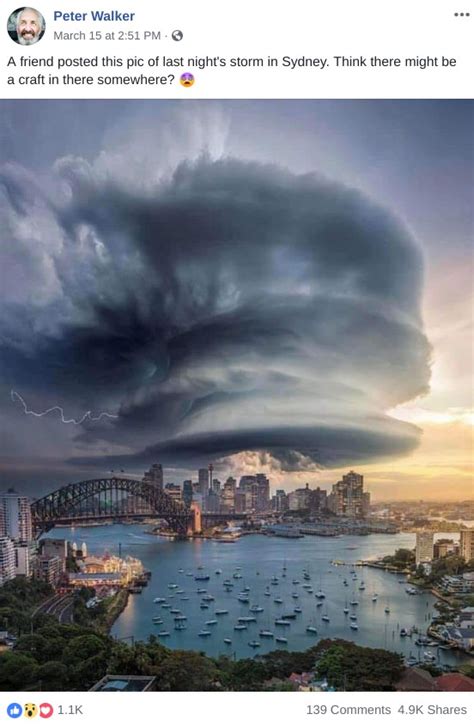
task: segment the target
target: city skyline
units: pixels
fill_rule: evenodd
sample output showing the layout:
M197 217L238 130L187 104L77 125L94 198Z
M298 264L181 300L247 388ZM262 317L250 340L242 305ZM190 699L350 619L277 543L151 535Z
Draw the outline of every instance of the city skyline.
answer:
M1 463L2 489L13 485L35 497L64 483L92 477L115 467L137 472L160 460L179 482L212 459L217 472L240 474L266 473L273 488L331 485L352 466L367 478L374 499L407 499L416 484L416 499L465 499L472 495L472 365L469 297L472 292L472 206L472 104L468 102L314 102L215 103L129 102L34 102L34 114L26 113L31 102L2 102L2 221L3 295L0 431L4 452ZM19 140L26 135L33 141L26 158Z

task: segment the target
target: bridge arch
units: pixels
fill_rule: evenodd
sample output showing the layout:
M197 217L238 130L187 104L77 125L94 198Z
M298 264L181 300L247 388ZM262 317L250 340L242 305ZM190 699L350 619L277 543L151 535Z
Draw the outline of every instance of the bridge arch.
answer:
M134 516L138 513L142 515L159 517L164 519L173 531L184 536L193 522L193 513L181 503L177 502L162 490L151 484L125 477L113 476L94 479L68 484L33 502L31 509L34 530L37 536L52 529L55 525L77 519L82 521L98 519L107 517L117 519ZM141 503L139 512L136 511L137 502Z

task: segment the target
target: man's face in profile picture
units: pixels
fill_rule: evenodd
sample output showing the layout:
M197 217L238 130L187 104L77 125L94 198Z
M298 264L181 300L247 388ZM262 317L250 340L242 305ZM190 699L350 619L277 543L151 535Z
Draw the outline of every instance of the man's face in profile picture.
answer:
M24 8L18 15L16 28L18 37L18 43L24 45L30 45L36 43L39 39L42 29L42 21L41 17L37 11L31 8Z

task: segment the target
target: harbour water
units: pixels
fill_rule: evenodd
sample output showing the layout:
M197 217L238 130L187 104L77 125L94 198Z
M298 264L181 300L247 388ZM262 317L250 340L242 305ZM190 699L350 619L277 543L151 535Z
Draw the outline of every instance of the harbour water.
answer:
M460 652L415 646L415 637L400 637L400 629L416 627L424 635L433 614L435 598L428 592L409 596L401 576L370 567L352 567L356 561L391 554L399 547L414 548L414 535L405 533L396 535L344 536L334 538L308 537L296 540L258 535L245 536L231 544L209 540L173 541L144 533L145 526L111 525L70 530L59 528L48 535L86 544L90 553L111 553L138 557L152 574L150 582L141 594L130 596L127 606L113 626L111 635L120 638L143 640L162 631L170 633L161 640L168 648L200 650L214 657L224 653L235 658L250 657L280 648L303 651L322 638L343 638L366 646L383 648L418 657L428 650L435 655L439 663L455 663L468 658ZM253 616L257 619L244 630L233 630L239 618ZM172 609L181 611L185 628L176 631ZM275 621L292 612L295 616L288 626L275 625ZM248 591L248 602L239 601L238 596L244 590ZM200 607L206 595L213 596L205 610ZM167 608L153 602L155 598L166 598ZM272 631L274 637L260 637L261 629ZM195 575L209 575L209 581L195 581ZM248 612L253 605L264 609L261 613ZM230 580L234 587L225 589L224 580ZM287 644L276 642L275 637L287 638ZM163 624L153 623L154 616L163 619ZM249 646L250 641L259 641L259 648ZM211 631L209 636L199 636L201 630ZM305 630L309 626L316 628L317 634ZM320 589L326 598L315 598ZM350 623L357 623L358 630L351 629ZM330 564L337 560L347 565ZM301 613L294 613L294 608L301 608ZM228 611L216 615L217 610Z

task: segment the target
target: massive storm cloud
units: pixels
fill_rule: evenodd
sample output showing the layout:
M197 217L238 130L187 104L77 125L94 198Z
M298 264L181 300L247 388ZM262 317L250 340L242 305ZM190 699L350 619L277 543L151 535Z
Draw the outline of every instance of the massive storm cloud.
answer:
M422 259L415 240L396 216L353 189L325 179L321 174L296 175L280 167L202 155L154 178L114 173L82 158L62 158L43 179L12 163L3 167L0 182L3 305L0 317L3 409L18 422L29 417L9 399L11 389L20 392L32 410L41 411L60 404L69 417L106 411L117 416L68 427L69 444L62 453L87 466L147 464L156 459L173 466L192 467L240 452L257 451L270 455L285 470L303 470L369 461L408 452L417 445L419 430L387 416L387 410L428 390L430 350L420 318ZM27 436L38 436L42 426L65 428L54 412L29 424Z

